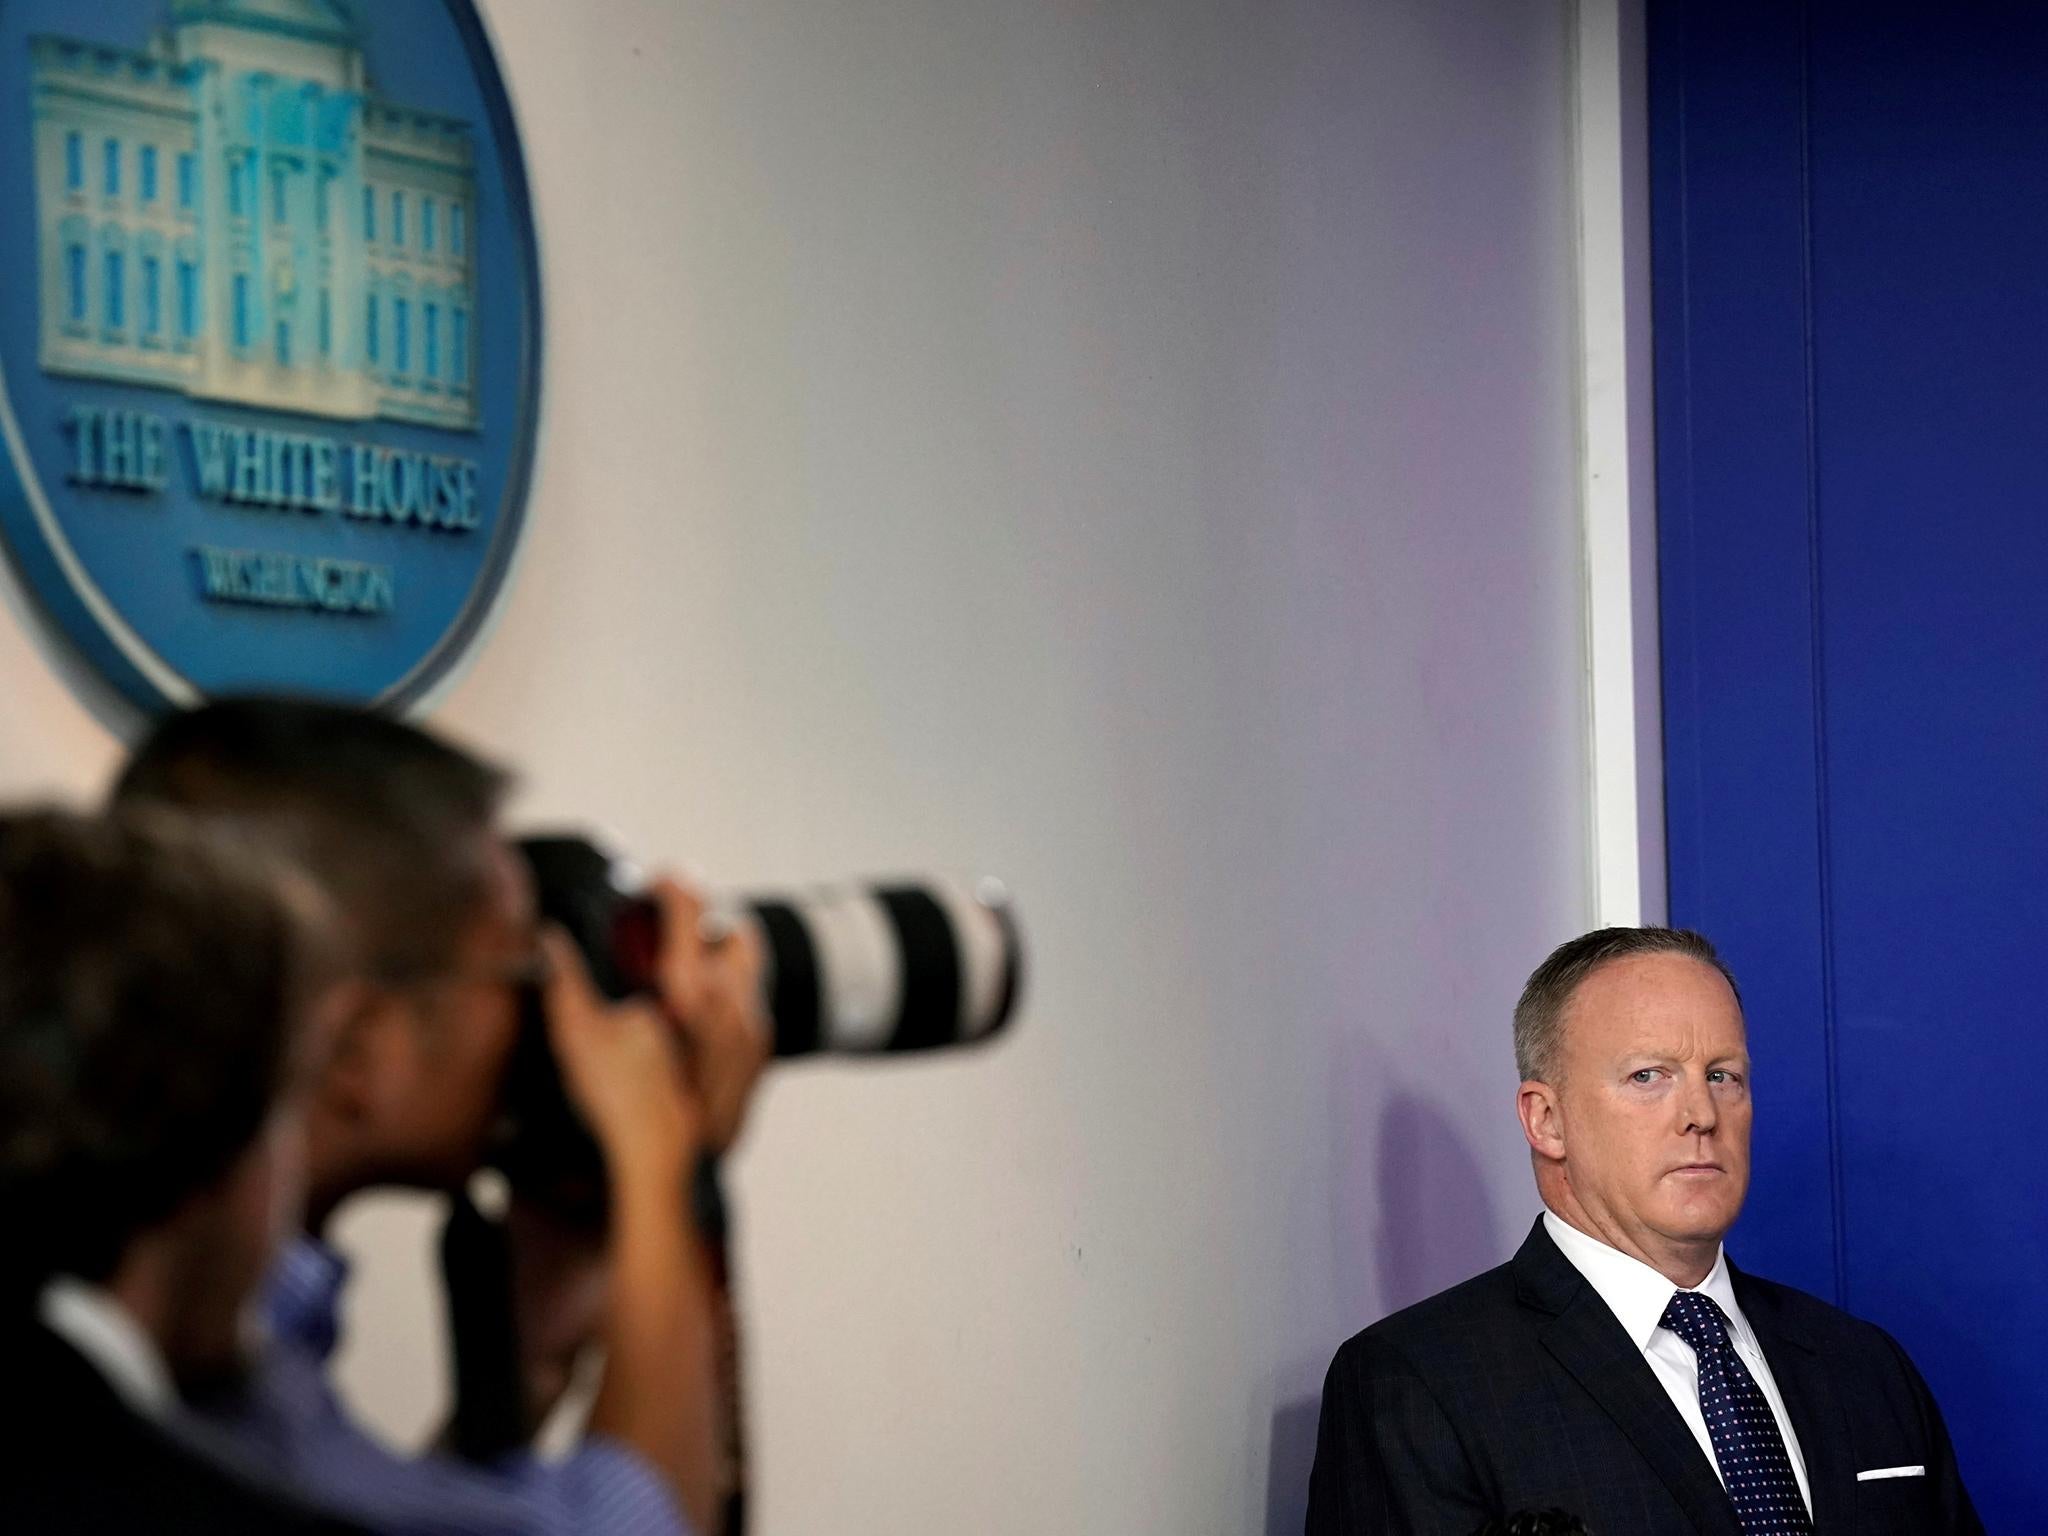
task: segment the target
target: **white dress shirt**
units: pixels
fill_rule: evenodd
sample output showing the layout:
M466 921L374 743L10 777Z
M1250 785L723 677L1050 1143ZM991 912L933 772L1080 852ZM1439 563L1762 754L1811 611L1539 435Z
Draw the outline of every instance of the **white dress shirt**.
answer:
M172 1378L155 1343L114 1297L105 1290L70 1276L59 1276L49 1281L40 1293L38 1310L41 1323L83 1355L131 1409L147 1418L162 1420L174 1410L178 1402Z
M1551 1238L1607 1305L1639 1350L1715 1469L1720 1471L1699 1398L1697 1357L1691 1346L1659 1322L1678 1287L1658 1271L1571 1226L1548 1210L1542 1219ZM1780 1432L1804 1502L1811 1511L1811 1498L1804 1458L1770 1366L1736 1299L1723 1252L1718 1252L1712 1269L1696 1290L1712 1299L1726 1317L1732 1346L1763 1392Z

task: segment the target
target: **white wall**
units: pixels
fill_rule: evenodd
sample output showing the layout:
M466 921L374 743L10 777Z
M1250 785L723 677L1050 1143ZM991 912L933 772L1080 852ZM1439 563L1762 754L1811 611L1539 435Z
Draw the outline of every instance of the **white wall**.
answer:
M1577 0L1574 40L1578 311L1580 324L1581 516L1585 544L1594 918L1602 924L1659 923L1666 915L1661 695L1655 524L1646 39L1642 0Z
M1589 913L1577 451L1569 6L1505 0L752 3L496 0L486 7L526 130L548 278L548 410L530 546L496 632L437 720L525 769L528 813L606 821L634 847L740 881L953 866L1001 872L1023 900L1036 970L1014 1037L989 1054L880 1069L785 1069L768 1088L739 1170L763 1536L1052 1531L1124 1536L1296 1530L1322 1367L1357 1326L1509 1252L1535 1207L1512 1115L1506 1011L1523 973ZM429 1322L402 1215L356 1224L374 1259L347 1371L389 1425L424 1423ZM17 626L0 626L0 669L11 681L0 789L97 784L114 750Z

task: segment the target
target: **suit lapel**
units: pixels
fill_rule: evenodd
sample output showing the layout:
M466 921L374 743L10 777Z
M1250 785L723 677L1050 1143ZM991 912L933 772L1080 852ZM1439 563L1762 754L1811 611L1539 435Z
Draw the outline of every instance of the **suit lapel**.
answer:
M1742 1536L1732 1506L1714 1469L1641 1354L1602 1299L1550 1240L1540 1221L1514 1262L1519 1294L1523 1302L1551 1315L1537 1329L1543 1345L1619 1428L1666 1487L1701 1536Z
M1818 1532L1845 1528L1853 1503L1854 1460L1846 1406L1839 1390L1831 1389L1825 1365L1813 1343L1787 1322L1769 1293L1758 1288L1731 1263L1728 1268L1745 1316L1760 1345L1783 1398L1804 1461L1811 1498L1813 1525Z

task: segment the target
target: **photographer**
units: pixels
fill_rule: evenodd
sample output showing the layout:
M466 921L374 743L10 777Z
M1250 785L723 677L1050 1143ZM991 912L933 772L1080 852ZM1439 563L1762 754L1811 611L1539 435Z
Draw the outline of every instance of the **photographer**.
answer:
M310 1105L307 1232L285 1252L268 1298L275 1338L257 1385L225 1422L266 1465L386 1533L579 1533L715 1531L729 1482L717 1396L711 1281L688 1211L689 1180L702 1150L721 1151L736 1133L766 1052L755 945L743 934L713 944L699 935L699 902L666 884L660 1002L604 1003L571 945L537 927L529 878L496 826L504 775L422 731L363 711L307 702L244 698L165 718L134 752L115 789L116 803L164 802L198 813L292 856L326 886L342 916L351 976L335 1049ZM611 1200L603 1254L607 1290L597 1331L607 1358L585 1440L559 1465L519 1453L483 1468L443 1456L397 1457L352 1422L325 1379L346 1269L321 1235L348 1196L381 1185L458 1192L482 1163L519 1027L522 988L543 986L548 1036L566 1088L602 1153ZM562 1331L544 1316L577 1283L578 1265L550 1247L517 1263L541 1321L525 1330L534 1339Z
M307 1099L329 1031L317 893L308 885L160 817L95 820L43 811L0 816L0 1354L9 1376L0 1412L0 1529L25 1533L291 1533L341 1536L347 1529L230 1470L184 1415L181 1395L212 1388L243 1371L243 1309L296 1212L302 1189L301 1137Z

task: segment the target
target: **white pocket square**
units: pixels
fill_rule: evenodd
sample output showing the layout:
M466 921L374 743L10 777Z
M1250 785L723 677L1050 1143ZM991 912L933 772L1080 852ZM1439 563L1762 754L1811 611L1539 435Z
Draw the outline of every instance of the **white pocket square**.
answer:
M1922 1465L1909 1465L1874 1469L1857 1472L1856 1478L1858 1482L1900 1478L1924 1477L1926 1468Z

